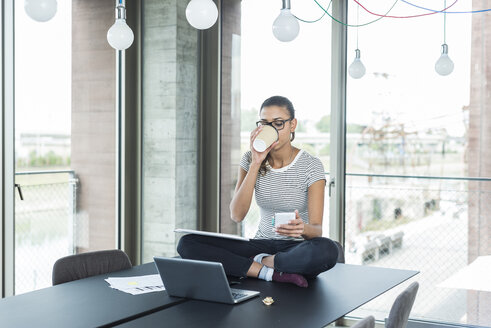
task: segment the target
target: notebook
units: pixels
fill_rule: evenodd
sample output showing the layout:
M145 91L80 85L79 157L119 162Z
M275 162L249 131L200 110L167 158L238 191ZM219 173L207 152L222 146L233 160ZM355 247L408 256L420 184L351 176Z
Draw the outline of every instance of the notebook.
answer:
M249 238L244 237L230 234L201 231L189 229L175 229L174 232L181 233L188 233L201 235L215 237L225 238L238 240L249 241Z
M259 291L253 291L230 288L228 281L221 263L177 258L154 257L154 261L161 277L166 290L170 296L174 296L216 302L231 304L235 304L260 295Z

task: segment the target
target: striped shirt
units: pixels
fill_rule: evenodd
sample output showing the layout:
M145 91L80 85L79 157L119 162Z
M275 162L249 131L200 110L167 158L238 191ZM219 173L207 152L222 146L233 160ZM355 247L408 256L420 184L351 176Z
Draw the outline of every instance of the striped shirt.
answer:
M322 163L319 159L302 150L301 149L290 164L284 167L278 169L270 168L268 172L263 176L259 173L255 185L255 196L256 202L260 209L260 221L258 230L255 236L256 239L280 239L303 240L303 238L295 238L277 234L273 231L274 213L299 211L299 215L305 223L309 223L308 202L308 188L315 182L321 180L325 180L325 175ZM243 156L240 163L241 168L248 172L252 158L251 151L247 151Z

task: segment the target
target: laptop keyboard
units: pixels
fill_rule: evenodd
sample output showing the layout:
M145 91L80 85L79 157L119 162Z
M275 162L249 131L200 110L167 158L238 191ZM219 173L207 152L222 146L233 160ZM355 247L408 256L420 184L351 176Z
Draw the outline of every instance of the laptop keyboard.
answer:
M234 299L239 299L243 297L247 296L247 294L235 292L232 292L232 295Z

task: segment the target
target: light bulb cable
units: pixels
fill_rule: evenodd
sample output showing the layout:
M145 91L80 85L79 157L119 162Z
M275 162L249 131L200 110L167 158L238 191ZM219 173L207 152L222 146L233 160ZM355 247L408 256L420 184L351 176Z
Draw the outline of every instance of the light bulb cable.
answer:
M359 39L359 25L358 27L359 21L359 8L360 6L358 4L357 9L357 15L356 26L357 24L356 31L356 53L358 59L359 57L359 47L358 43Z
M319 21L326 15L326 11L329 10L330 6L331 6L332 0L331 0L328 5L327 9L324 11L323 12L322 16L315 20L305 20L300 18L295 15L292 14L296 19L302 22L307 23L315 23Z
M116 0L115 16L116 20L123 19L121 20L126 20L126 15L125 0Z
M443 30L444 34L444 44L446 44L446 12L444 12L444 32ZM444 7L446 7L446 0L444 0Z
M319 7L333 20L342 25L349 27L359 27L368 25L376 22L383 18L392 10L399 0L396 0L386 13L386 14L372 21L362 24L352 25L354 24L348 24L341 21L332 16L317 0L314 0Z
M491 11L491 9L482 9L482 10L462 11L445 11L445 13L452 14L467 14L472 13L470 14L485 12ZM442 11L426 8L412 3L404 0L400 0L403 2L407 4L423 10L429 11L437 13L443 12Z
M402 18L400 19L409 18L413 18L427 16L435 14L444 12L451 7L456 4L458 0L456 0L448 7L445 6L441 11L432 12L424 14L405 16L390 16L386 14L384 15L375 13L369 10L365 7L358 1L356 0L352 0L355 2L360 6L366 11L371 14L375 16L390 18Z

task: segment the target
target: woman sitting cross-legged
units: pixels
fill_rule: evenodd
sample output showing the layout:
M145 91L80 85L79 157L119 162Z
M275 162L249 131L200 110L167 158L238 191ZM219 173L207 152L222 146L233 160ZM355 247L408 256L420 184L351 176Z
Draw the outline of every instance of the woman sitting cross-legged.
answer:
M258 230L254 239L244 241L190 234L182 237L177 249L182 258L209 261L221 262L227 274L239 277L252 277L272 281L292 283L302 287L308 287L307 279L312 278L334 266L338 256L338 249L334 242L327 238L322 237L322 224L324 204L325 175L322 163L319 159L291 145L297 124L294 108L291 102L285 97L276 96L267 99L262 105L260 111L260 119L250 137L251 149L244 154L240 163L239 175L233 198L230 205L231 214L234 221L241 222L249 210L254 192L261 216ZM263 152L256 151L252 144L265 125L272 125L278 132L278 140ZM276 228L274 224L275 213L294 212L296 218Z

